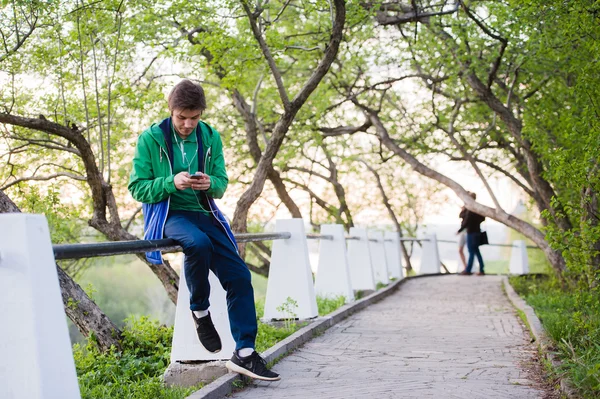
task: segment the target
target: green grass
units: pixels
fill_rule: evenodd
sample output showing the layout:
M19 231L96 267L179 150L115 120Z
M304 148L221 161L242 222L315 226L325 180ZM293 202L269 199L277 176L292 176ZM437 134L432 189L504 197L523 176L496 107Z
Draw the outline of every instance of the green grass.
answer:
M489 274L507 274L509 270L509 260L484 260L485 268L485 272ZM474 270L478 271L478 265L474 265ZM504 256L504 258L510 257L510 253Z
M511 284L520 295L534 308L563 363L560 369L555 371L560 374L565 374L584 398L600 398L600 303L597 293L583 291L571 288L563 288L557 280L548 276L520 276L510 278Z
M346 298L343 296L339 296L332 298L328 298L317 296L316 301L317 299L317 303L318 311L319 315L322 316L326 315L334 311L346 303Z
M101 307L114 320L123 328L123 352L113 350L102 354L95 345L93 339L82 338L73 346L73 350L81 393L83 399L183 399L202 386L201 385L186 389L166 387L162 381L162 376L170 361L170 356L173 327L164 325L164 320L155 320L157 308L166 320L168 308L172 306L160 284L145 265L131 257L125 256L99 262L78 279L83 287L89 286L87 290ZM258 322L258 331L256 343L256 351L263 352L307 324L291 320L282 327ZM258 320L263 317L267 279L253 273L252 278L254 288ZM325 315L344 305L344 297L328 298L317 297L319 315ZM152 319L139 315L153 312ZM159 298L148 299L157 294ZM89 285L93 280L93 286Z
M161 378L170 361L173 327L168 327L146 317L128 319L123 328L123 352L113 350L103 354L99 351L91 338L73 346L74 356L82 399L183 399L202 386L200 385L190 388L172 388L164 386ZM305 325L306 323L291 322L284 328L258 322L258 331L255 350L262 352L284 339ZM264 301L260 299L257 303L257 315L260 319L263 315ZM333 308L333 304L328 305Z
M528 259L529 263L529 273L549 273L552 269L542 250L535 248L527 248ZM484 259L486 273L491 274L508 274L512 249L511 247L501 247L501 255L502 259L493 261ZM509 228L508 242L512 242L516 240L524 240L527 246L534 246L534 243L521 234Z
M307 324L305 323L299 323L291 322L288 327L277 327L273 325L263 323L259 320L258 325L258 332L255 345L256 352L263 352L289 336Z
M190 388L170 388L163 385L161 377L169 363L172 335L173 329L143 317L138 319L129 318L123 330L122 351L112 350L106 353L101 353L95 345L93 339L88 339L85 344L77 344L73 345L73 351L82 399L144 399L148 398L159 399L177 399L184 398L201 387L200 385Z
M256 306L258 322L258 333L256 343L256 351L261 352L271 347L306 325L308 323L298 323L294 320L289 320L283 323L283 327L278 327L274 325L261 322L260 320L264 314L264 299L256 300ZM345 304L345 299L342 295L334 298L326 298L318 296L317 299L318 312L321 317L332 312Z
M107 384L91 385L85 383L80 383L80 388L82 395L82 399L114 399L118 398L129 399L145 399L149 398L158 399L181 399L186 397L199 388L190 389L188 388L166 388L159 377L152 377L139 382L124 384L115 379L115 380Z

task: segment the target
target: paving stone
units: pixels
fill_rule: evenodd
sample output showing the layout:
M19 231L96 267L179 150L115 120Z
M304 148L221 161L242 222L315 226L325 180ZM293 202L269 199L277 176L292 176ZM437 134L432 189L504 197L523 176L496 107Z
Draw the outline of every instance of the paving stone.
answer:
M342 321L277 363L273 368L282 375L282 380L274 383L255 381L247 388L230 396L234 398L282 398L286 399L301 398L469 398L544 398L544 392L529 379L523 363L536 355L529 342L529 337L501 289L501 278L494 276L479 277L442 276L408 280L396 293Z

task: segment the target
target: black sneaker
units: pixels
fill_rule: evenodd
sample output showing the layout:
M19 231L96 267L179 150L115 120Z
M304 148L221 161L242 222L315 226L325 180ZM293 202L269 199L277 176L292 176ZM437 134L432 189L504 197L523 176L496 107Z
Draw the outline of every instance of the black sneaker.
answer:
M237 351L234 351L232 358L226 363L226 367L231 371L239 373L254 379L257 379L267 381L276 381L280 380L280 375L266 368L266 361L255 351L250 355L246 357L240 357Z
M192 310L192 314L196 327L197 334L201 343L207 351L214 353L218 353L222 348L221 340L214 326L209 312L207 316L198 319Z

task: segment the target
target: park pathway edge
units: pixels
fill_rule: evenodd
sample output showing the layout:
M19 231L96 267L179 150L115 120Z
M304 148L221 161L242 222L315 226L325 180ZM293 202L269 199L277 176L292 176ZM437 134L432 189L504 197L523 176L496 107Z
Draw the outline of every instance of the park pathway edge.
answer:
M540 355L545 357L550 363L553 369L557 369L562 364L552 347L553 345L552 340L548 337L544 328L540 320L531 306L527 304L525 300L519 296L511 285L507 276L504 276L502 280L506 295L513 306L524 314L526 319L526 326L531 333L537 344ZM561 393L570 399L580 398L576 390L566 376L559 376L559 386Z

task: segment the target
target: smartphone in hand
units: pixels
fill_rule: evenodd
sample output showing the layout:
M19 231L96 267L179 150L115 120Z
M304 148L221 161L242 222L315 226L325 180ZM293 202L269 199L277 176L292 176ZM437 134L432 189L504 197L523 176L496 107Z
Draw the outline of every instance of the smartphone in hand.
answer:
M199 179L205 174L201 172L196 172L195 174L191 175L190 174L190 178L195 179Z

